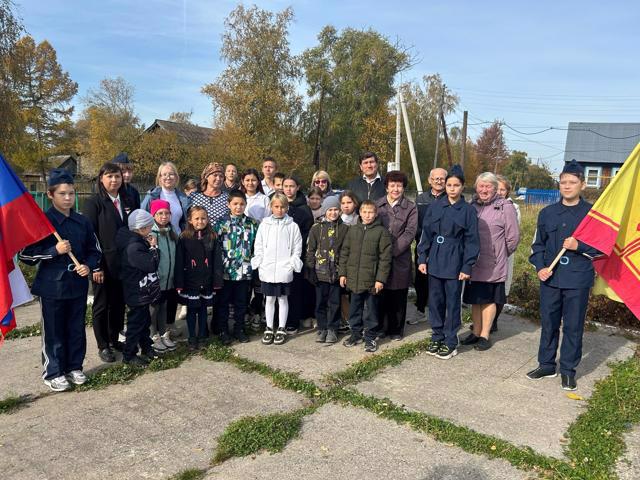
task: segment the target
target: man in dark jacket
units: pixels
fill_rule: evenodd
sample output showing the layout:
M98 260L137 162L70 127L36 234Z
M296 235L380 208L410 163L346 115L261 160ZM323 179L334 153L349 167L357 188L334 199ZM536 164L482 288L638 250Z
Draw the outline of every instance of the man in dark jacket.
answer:
M362 175L351 180L346 189L353 191L358 198L360 204L366 200L370 200L375 201L384 196L386 193L384 185L384 179L378 171L379 160L376 154L372 152L365 152L361 157L359 161L360 168Z
M126 339L123 351L123 363L144 366L157 356L153 352L150 334L150 314L149 305L157 301L160 296L160 285L157 273L159 262L159 255L156 238L150 235L154 220L150 213L139 209L130 213L128 220L128 229L124 227L119 230L116 235L116 243L121 260L121 269L120 274L123 284L125 301L129 308L127 319ZM139 344L143 357L137 356Z

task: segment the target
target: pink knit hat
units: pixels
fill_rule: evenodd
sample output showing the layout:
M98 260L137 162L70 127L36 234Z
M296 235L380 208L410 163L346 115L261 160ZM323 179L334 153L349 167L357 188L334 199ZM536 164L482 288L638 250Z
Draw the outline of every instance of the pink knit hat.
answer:
M157 200L152 200L150 204L150 211L151 215L155 215L156 212L161 209L166 209L170 211L170 204L168 201L160 199L155 199Z

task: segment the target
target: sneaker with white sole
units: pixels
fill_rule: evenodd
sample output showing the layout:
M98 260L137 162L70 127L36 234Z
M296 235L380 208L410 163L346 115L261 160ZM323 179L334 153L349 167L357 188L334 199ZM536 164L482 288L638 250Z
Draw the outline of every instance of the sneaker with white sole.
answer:
M70 389L72 387L68 381L65 376L61 376L51 379L45 379L44 382L52 391L59 392L65 391Z
M286 332L284 328L280 327L279 327L276 332L275 334L273 343L276 345L281 345L285 343L287 338L288 333Z
M65 375L69 382L73 383L75 385L80 385L84 384L87 380L87 378L85 374L80 370L74 370Z
M162 339L160 335L155 335L152 339L153 342L152 347L155 351L159 353L163 353L167 351L167 348Z
M440 359L447 360L458 354L456 353L458 353L456 348L452 348L446 345L447 344L442 344L435 355L435 357Z
M168 350L174 350L177 346L175 342L171 339L171 333L168 329L161 337L161 339L162 343L166 346Z

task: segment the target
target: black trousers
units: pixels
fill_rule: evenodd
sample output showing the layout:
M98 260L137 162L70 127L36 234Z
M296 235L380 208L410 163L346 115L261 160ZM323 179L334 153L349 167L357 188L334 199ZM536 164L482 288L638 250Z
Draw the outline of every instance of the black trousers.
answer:
M175 289L171 289L163 292L166 296L166 313L167 317L166 321L167 325L175 323L176 316L178 303L178 295Z
M357 338L364 337L367 342L375 339L377 335L378 315L380 295L375 295L366 291L359 293L351 293L349 316L349 326L351 330L351 335ZM366 303L367 309L367 316L364 315L364 309Z
M418 269L418 260L417 249L414 255L415 259L415 268L414 285L416 293L416 300L415 304L418 311L424 313L426 308L428 304L428 275L422 274Z
M105 274L103 284L93 283L93 288L94 298L92 310L93 320L93 329L99 351L106 348L110 345L115 345L118 340L119 333L124 327L125 304L122 284L120 280L110 277Z
M233 333L237 335L242 331L244 323L244 317L247 311L248 301L251 285L251 280L243 280L235 281L225 280L223 288L218 292L216 301L218 308L216 319L218 326L218 332L228 334L228 324L230 305L233 305L233 310L234 322Z
M408 289L398 289L396 290L384 289L381 291L379 324L378 328L379 332L385 332L389 335L404 335L404 326L406 322L406 306L408 293Z
M315 286L316 307L315 310L315 317L317 320L317 326L318 330L332 330L337 331L340 326L340 299L341 289L338 283L319 282Z
M127 325L125 345L123 351L123 358L130 361L138 352L138 345L142 353L150 352L152 347L152 342L150 338L150 325L151 321L149 305L130 307L127 316Z
M286 326L289 327L299 328L301 320L306 308L305 303L313 300L309 298L305 298L305 283L309 283L304 278L303 273L294 272L293 276L293 280L291 284L291 292L289 296L289 308Z

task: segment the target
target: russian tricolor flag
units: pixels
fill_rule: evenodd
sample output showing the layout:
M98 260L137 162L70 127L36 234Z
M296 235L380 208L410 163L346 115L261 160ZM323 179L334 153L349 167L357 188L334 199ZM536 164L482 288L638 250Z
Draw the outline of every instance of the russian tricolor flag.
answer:
M13 306L23 303L25 282L19 269L14 268L13 258L21 249L46 237L54 232L53 227L2 155L0 155L0 339L16 326Z

